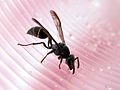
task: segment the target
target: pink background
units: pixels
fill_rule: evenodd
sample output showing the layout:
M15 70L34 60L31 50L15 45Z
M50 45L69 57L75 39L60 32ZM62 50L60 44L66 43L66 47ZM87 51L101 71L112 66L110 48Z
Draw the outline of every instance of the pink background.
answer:
M0 0L0 90L120 90L120 1L118 0ZM80 68L76 70L74 76L63 61L62 66L61 64L62 69L60 71L58 67L59 62L54 54L49 55L41 65L40 61L46 54L49 50L45 49L42 45L25 47L21 47L16 44L19 43L23 43L25 44L34 42L47 41L45 40L41 40L26 34L28 29L36 25L31 19L33 17L39 20L48 30L54 37L56 41L60 42L59 36L49 12L51 9L56 11L61 20L64 34L66 42L70 49L71 53L80 58Z

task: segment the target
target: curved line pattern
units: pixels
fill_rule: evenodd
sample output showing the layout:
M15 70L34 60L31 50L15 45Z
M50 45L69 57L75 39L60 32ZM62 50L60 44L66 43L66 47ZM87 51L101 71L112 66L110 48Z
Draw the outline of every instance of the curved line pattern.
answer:
M114 0L114 2L107 0L106 1L102 0L90 0L92 1L84 0L77 0L79 1L71 0L51 0L53 1L47 0L1 0L0 3L0 90L45 90L43 89L50 90L119 90L120 86L120 80L119 82L120 74L120 43L119 41L120 37L119 25L120 19L115 15L119 16L120 15L119 11L120 7L117 0ZM48 30L54 36L55 40L59 41L58 33L55 27L49 12L51 9L56 11L61 20L66 42L70 49L72 53L80 58L80 67L78 70L76 67L76 71L74 75L68 69L68 68L63 61L60 71L58 67L59 63L55 55L49 55L41 65L40 61L45 55L48 51L42 46L37 46L21 47L16 44L19 43L24 43L39 42L43 40L32 37L26 34L27 30L32 26L37 25L30 19L33 17L38 19ZM111 8L111 4L112 5L116 6ZM113 13L109 10L114 10ZM77 64L75 62L76 66L77 68Z

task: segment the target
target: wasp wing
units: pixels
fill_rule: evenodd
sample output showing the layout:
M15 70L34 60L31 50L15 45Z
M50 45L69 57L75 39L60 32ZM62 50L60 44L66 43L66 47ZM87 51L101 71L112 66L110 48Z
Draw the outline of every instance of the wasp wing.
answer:
M59 33L59 35L63 43L65 43L64 37L62 29L61 22L58 16L55 11L51 10L50 9L50 13L54 22L57 29Z

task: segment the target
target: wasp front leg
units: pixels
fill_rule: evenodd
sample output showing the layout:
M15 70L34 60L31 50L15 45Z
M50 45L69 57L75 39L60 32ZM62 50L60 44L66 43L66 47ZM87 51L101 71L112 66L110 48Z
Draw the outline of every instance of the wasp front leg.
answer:
M78 66L77 68L79 68L80 64L79 62L79 58L77 57L73 60L77 60Z
M75 72L75 67L73 63L73 73L72 74L76 73Z

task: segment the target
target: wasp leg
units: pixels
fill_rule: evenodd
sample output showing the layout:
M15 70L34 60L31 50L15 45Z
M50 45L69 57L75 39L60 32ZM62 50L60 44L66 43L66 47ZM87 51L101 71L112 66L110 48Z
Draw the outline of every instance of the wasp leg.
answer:
M54 52L54 50L51 50L51 51L47 53L45 57L41 60L41 64L45 58L50 54Z
M73 63L73 73L72 74L76 73L75 72L75 67Z
M61 69L61 66L63 59L61 58L59 66L59 69Z
M80 64L79 62L79 58L77 57L73 60L77 60L78 66L77 68L79 68Z
M40 43L36 43L24 44L19 44L18 42L18 45L22 46L26 46L33 45L44 44L42 45L48 49L51 49L51 47L47 46L46 45L44 42L38 42Z

